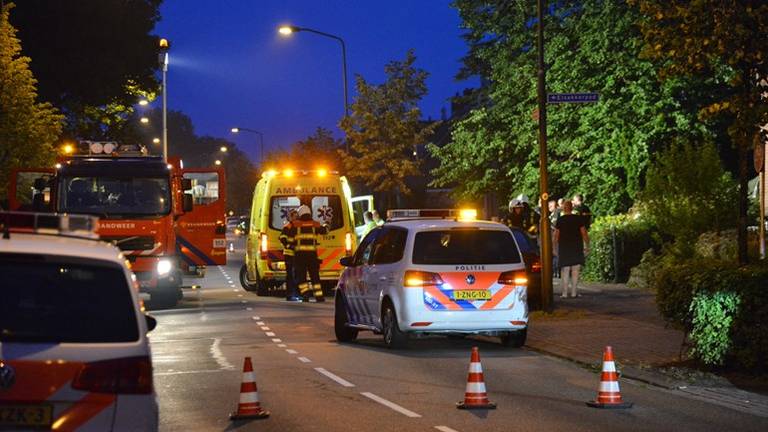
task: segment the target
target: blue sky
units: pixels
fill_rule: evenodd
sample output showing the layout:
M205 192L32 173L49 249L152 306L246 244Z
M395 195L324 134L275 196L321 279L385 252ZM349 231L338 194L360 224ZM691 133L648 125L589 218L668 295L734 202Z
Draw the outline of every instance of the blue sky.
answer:
M339 35L346 40L350 100L354 95L354 74L361 74L369 81L378 83L384 80L383 66L389 61L403 58L409 48L414 48L418 59L416 65L431 73L427 83L430 92L421 105L425 117L439 118L442 106L449 110L449 97L467 87L476 86L475 82L457 82L454 78L466 49L457 12L444 0L335 1L285 0L165 0L161 9L162 17L155 33L172 41L171 64L168 77L169 108L182 111L192 117L197 133L230 138L254 158L257 154L254 135L233 136L228 131L233 124L263 131L267 150L288 145L311 134L319 125L331 129L340 137L336 124L343 113L343 90L341 78L341 49L337 41L308 33L297 33L287 39L276 32L279 24L293 24Z

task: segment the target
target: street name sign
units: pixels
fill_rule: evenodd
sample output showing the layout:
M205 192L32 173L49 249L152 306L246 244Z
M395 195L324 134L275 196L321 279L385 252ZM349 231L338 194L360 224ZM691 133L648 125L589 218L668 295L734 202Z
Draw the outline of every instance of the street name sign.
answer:
M599 93L551 93L547 95L547 103L586 103L597 102L599 99Z

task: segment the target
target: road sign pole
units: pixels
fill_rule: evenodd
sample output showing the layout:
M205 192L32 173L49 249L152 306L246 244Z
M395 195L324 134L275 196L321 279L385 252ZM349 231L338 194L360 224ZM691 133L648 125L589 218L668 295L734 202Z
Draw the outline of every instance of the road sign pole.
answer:
M539 236L541 253L541 306L544 311L551 311L553 307L552 254L552 234L550 228L548 205L547 139L547 115L546 106L547 102L546 87L546 70L544 60L544 16L545 0L537 0L537 9L538 24L537 35L537 63L538 67L537 76L539 129L540 196L541 215Z

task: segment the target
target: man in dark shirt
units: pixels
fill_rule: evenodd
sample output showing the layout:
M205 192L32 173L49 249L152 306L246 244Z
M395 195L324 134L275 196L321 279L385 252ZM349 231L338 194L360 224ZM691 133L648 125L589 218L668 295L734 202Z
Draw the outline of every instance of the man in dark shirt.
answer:
M580 194L575 194L573 198L573 214L581 216L583 220L585 227L588 231L591 225L592 214L590 209L583 201L583 196Z

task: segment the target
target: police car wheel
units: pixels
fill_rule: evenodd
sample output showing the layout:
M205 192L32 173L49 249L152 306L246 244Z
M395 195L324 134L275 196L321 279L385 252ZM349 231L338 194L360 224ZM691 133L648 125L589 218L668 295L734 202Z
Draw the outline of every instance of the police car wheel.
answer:
M519 330L506 333L505 335L501 336L502 345L509 347L513 347L517 348L521 347L525 344L527 337L527 328L525 329Z
M383 308L382 319L383 334L384 342L387 347L397 349L406 347L408 340L408 335L400 330L397 321L397 316L394 307L390 302L386 302Z
M358 337L358 329L348 327L349 320L347 315L346 302L341 293L337 293L335 303L335 315L334 328L336 337L339 342L352 342Z

